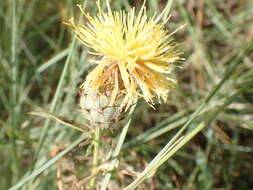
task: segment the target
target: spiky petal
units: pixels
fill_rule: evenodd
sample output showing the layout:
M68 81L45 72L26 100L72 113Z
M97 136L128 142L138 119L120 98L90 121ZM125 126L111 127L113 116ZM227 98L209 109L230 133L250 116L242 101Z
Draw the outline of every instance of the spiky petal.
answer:
M87 46L94 50L90 53L101 57L100 60L94 61L97 65L95 69L89 73L86 80L82 86L83 89L97 93L103 93L107 91L111 91L111 105L113 105L118 97L124 97L121 106L127 109L140 97L144 98L150 105L154 105L154 100L166 100L169 92L175 82L170 75L173 64L180 59L180 52L175 49L176 45L171 38L171 33L165 29L165 25L168 19L161 23L159 17L154 16L150 18L147 16L144 4L137 15L134 7L129 12L119 11L113 12L108 3L107 8L107 12L103 11L97 2L99 12L96 17L92 17L88 14L80 7L82 12L89 22L85 25L77 26L72 20L68 24L73 27L80 41Z

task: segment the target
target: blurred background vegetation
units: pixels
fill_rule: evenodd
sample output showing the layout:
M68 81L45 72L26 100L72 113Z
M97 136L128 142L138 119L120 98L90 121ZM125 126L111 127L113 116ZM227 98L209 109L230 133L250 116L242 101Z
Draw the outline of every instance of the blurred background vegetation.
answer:
M171 138L177 129L181 127L223 77L225 72L230 69L233 64L237 64L237 68L225 79L222 86L209 103L190 126L195 127L200 121L212 119L209 125L171 159L161 166L154 176L141 185L138 189L233 189L240 190L253 189L253 63L252 44L253 32L253 0L174 0L171 11L172 16L167 25L168 29L172 31L186 23L185 27L178 32L174 36L184 54L185 62L178 64L183 68L174 70L178 80L178 86L173 90L167 103L157 106L155 111L145 103L140 101L136 109L132 123L130 127L124 148L120 156L120 166L114 173L110 188L117 190L133 181L136 172L143 170L147 164ZM93 66L87 62L91 56L87 54L87 49L74 39L73 32L61 22L73 16L78 19L80 12L75 4L86 4L86 10L92 14L96 13L95 1L59 0L42 1L36 0L1 0L0 5L0 141L0 189L5 190L16 184L24 175L28 175L30 171L39 167L73 142L79 137L80 133L61 124L41 117L29 115L30 111L43 110L55 114L69 120L83 122L78 105L78 88L88 72ZM34 189L38 190L55 189L74 189L73 183L83 183L89 174L85 172L89 167L90 152L89 145L83 143L73 149L35 178L24 185L22 189ZM127 10L134 5L139 9L143 1L137 0L112 0L111 5L114 10L123 9ZM155 11L160 13L167 4L167 0L147 0L148 13L152 15ZM116 138L120 131L120 127L109 132L103 138L103 142L109 146ZM213 117L213 113L227 100L231 103Z

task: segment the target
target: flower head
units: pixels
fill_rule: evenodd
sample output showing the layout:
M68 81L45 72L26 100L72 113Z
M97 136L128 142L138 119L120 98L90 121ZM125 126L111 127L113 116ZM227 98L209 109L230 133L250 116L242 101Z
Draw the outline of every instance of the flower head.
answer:
M82 90L98 93L109 93L111 97L111 105L115 104L118 98L122 99L121 107L129 108L138 98L143 97L150 105L154 105L154 100L162 101L167 99L168 93L173 86L175 81L170 75L173 64L180 59L180 52L175 49L176 45L171 38L172 34L165 29L165 25L168 19L160 22L162 15L148 18L144 4L137 15L134 7L129 12L119 11L112 11L108 2L106 12L103 11L97 2L98 10L98 16L92 17L79 6L88 21L86 25L77 26L72 19L68 24L73 28L81 42L93 50L91 53L100 57L100 59L93 61L98 65L88 75L82 86Z

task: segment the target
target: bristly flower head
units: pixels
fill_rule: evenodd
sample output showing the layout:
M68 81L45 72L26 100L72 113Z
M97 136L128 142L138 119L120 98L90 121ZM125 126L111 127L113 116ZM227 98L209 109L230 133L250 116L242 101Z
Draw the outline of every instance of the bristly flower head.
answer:
M165 25L168 21L168 17L161 22L162 13L159 17L155 15L149 19L146 13L146 9L144 3L137 15L134 7L129 12L119 11L112 11L107 0L107 10L105 13L101 8L98 1L98 16L92 17L79 6L82 12L88 21L86 25L77 26L72 20L68 23L75 31L80 41L95 51L89 53L100 56L99 60L94 61L97 65L95 69L90 72L82 86L83 90L95 93L101 93L110 92L111 100L111 106L115 103L118 97L122 99L121 107L127 109L140 97L144 98L150 105L154 105L154 100L162 101L167 99L168 93L173 86L175 81L170 75L173 64L180 59L180 52L175 49L176 45L171 37L172 34L165 29Z

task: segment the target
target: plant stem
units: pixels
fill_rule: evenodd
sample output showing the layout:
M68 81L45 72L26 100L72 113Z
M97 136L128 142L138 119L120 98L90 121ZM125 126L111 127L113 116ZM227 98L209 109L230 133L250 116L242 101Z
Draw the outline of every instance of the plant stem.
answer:
M12 20L11 43L11 80L12 82L11 95L10 99L12 106L11 118L12 134L11 138L12 142L12 150L13 168L12 166L13 174L13 178L14 182L19 175L19 171L18 156L16 142L16 135L15 131L17 131L18 123L17 118L18 120L17 105L17 70L18 72L17 65L16 61L17 62L16 58L17 54L16 50L17 42L17 23L16 18L17 20L16 9L17 5L15 0L12 0L11 3Z
M107 172L105 177L102 182L101 190L106 190L112 175L111 172L117 165L118 164L118 160L117 158L120 152L124 142L128 129L132 120L132 115L135 109L136 105L132 107L129 113L130 118L127 123L124 127L121 133L118 141L117 144L115 151L113 152L112 159L113 159L109 167L108 172Z
M101 128L97 127L95 129L93 141L94 148L93 149L93 156L92 173L92 177L94 174L94 176L91 181L90 184L91 189L95 189L96 177L95 175L97 171L99 151L100 145L100 129Z

